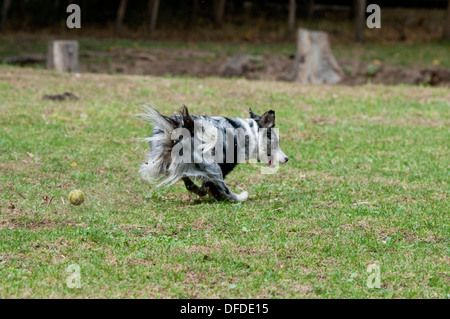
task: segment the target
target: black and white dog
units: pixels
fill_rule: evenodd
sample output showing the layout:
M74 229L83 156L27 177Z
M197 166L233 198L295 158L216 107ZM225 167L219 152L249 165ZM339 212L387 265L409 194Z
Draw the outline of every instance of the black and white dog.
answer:
M279 138L275 124L275 112L271 110L259 116L249 110L250 118L233 118L190 115L186 106L183 106L179 114L171 116L164 116L152 107L146 107L146 112L139 115L141 119L153 125L153 132L151 137L143 139L150 143L151 150L145 163L141 165L140 172L142 177L151 182L159 182L158 186L170 184L182 179L187 189L200 196L209 195L219 200L244 201L248 198L248 194L245 190L240 194L233 193L224 182L225 176L229 173L240 163L249 160L265 162L269 167L276 167L287 162L288 158L281 150L279 146ZM202 182L201 186L195 185L191 178L198 179Z

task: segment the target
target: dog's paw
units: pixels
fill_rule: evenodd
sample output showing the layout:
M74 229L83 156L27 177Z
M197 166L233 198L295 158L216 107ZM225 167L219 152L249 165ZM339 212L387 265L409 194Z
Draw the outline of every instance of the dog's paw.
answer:
M242 202L246 200L247 200L248 196L249 195L247 191L243 191L241 194L237 195L237 201Z

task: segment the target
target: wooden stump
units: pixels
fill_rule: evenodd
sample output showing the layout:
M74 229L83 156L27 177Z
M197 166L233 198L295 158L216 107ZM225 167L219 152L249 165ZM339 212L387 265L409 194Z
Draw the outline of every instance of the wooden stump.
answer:
M296 81L302 83L320 84L325 83L336 83L340 81L343 73L330 48L329 41L327 33L319 31L311 31L304 29L298 29L297 38L297 52L294 64L293 72L287 76L287 80Z
M59 41L50 41L48 45L47 62L47 68L65 72L78 72L78 41Z

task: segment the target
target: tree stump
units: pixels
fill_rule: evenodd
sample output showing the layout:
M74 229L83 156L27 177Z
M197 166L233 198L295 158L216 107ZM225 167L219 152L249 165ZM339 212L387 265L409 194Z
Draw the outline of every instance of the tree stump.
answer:
M297 52L292 73L286 76L286 80L296 81L302 83L320 84L325 83L336 83L341 80L343 73L330 48L329 41L327 33L319 31L311 31L304 29L298 29L297 38Z
M65 40L63 41L57 40L59 41L50 41L48 45L47 62L47 69L54 69L58 71L67 72L78 72L78 41L69 41Z

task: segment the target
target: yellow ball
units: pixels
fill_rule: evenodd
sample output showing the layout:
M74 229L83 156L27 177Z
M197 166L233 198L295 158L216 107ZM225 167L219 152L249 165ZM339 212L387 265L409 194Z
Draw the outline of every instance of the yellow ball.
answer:
M77 189L72 191L71 191L69 195L69 200L71 204L75 205L79 205L83 203L84 202L85 196L83 192L81 190Z

